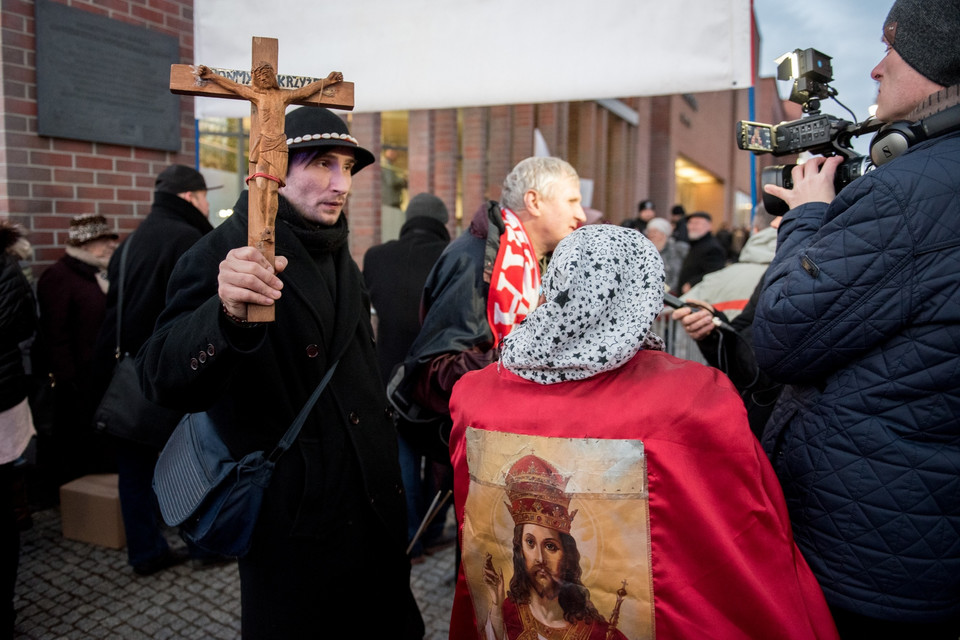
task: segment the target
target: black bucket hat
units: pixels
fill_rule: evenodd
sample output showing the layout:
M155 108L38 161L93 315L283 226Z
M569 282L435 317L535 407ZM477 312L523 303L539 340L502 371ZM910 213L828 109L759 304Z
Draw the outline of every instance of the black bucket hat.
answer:
M287 137L286 142L290 153L308 149L326 147L346 147L354 150L355 163L350 173L355 174L375 161L374 154L359 145L357 140L351 135L345 122L338 116L326 108L312 107L301 107L287 113L285 117L285 133Z

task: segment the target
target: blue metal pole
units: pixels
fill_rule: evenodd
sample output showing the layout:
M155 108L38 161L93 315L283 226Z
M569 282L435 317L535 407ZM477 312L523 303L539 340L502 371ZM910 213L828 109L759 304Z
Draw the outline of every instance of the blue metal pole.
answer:
M752 207L755 208L758 203L756 164L756 154L750 153L751 195ZM749 113L749 121L756 121L755 104L755 87L751 86L748 93ZM751 210L751 225L752 223L753 213Z

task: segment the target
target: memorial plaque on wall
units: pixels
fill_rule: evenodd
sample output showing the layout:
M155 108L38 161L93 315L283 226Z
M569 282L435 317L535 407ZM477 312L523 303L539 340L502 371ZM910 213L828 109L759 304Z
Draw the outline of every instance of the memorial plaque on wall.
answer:
M38 129L39 135L172 151L180 150L179 97L169 92L169 65L179 62L179 44L177 38L46 0L36 0L36 37Z

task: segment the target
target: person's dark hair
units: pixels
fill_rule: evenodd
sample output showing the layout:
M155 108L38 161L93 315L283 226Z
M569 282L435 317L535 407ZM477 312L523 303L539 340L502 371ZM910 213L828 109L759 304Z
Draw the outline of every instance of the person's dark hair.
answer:
M299 150L292 150L289 154L288 161L289 167L295 167L308 165L320 156L331 151L331 147L310 147ZM353 152L353 147L348 146L344 146L342 149Z
M308 164L321 154L326 152L328 149L314 148L309 148L301 150L293 151L289 152L288 163L291 168L299 166L304 166Z
M591 601L589 591L581 582L580 554L575 540L571 535L557 531L563 551L563 557L560 569L560 590L558 596L558 601L564 612L564 619L573 625L577 620L600 622L605 621ZM523 524L515 525L513 541L513 559L514 571L507 597L519 604L528 604L530 600L531 583L526 569L522 546Z

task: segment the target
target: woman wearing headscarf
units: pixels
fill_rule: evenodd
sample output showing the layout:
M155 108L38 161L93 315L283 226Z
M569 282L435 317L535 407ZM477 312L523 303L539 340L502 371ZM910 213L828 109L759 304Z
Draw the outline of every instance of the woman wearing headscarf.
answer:
M462 553L451 623L451 637L534 638L570 637L685 638L836 638L836 631L820 589L794 543L782 493L770 465L749 428L744 406L732 384L720 371L667 355L651 327L662 308L664 270L657 249L639 233L611 225L584 226L560 242L543 280L541 303L501 344L500 362L464 376L454 389L450 404L454 424L450 443Z

